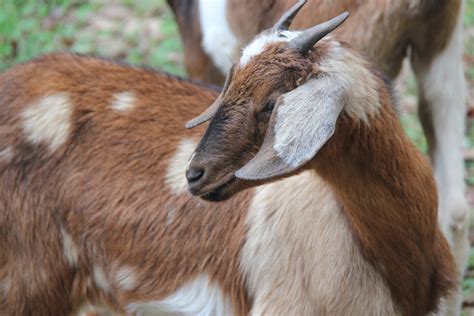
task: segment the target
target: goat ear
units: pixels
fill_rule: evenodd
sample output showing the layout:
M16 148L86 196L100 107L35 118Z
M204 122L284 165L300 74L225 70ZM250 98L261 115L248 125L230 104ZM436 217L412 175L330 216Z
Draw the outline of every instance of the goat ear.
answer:
M256 156L239 170L235 173L238 178L252 180L262 180L284 175L296 170L301 167L314 157L321 148L334 134L337 120L345 102L345 95L343 87L337 86L337 82L328 75L317 79L311 79L301 86L281 96L278 100L270 120L266 135L262 146Z
M185 126L188 130L189 129L193 128L209 120L214 116L222 102L222 92L217 98L203 113L191 120L186 123Z

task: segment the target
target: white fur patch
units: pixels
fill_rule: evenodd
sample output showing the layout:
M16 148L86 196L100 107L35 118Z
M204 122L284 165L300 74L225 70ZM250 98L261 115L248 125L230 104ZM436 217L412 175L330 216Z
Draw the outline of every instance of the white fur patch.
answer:
M88 303L80 307L75 315L80 316L89 316L93 315L108 316L118 316L122 315L122 314L117 313L106 307L105 306L95 305Z
M104 271L101 267L97 266L94 266L93 270L93 274L96 286L107 292L111 292L111 286L106 275Z
M225 296L218 285L211 283L207 275L201 275L192 281L184 285L174 293L162 300L150 302L140 302L129 304L126 311L140 315L154 315L162 313L178 314L185 316L205 316L232 315L232 306L229 298Z
M111 102L111 107L115 110L121 112L123 112L132 109L135 105L136 99L135 94L131 92L126 91L120 93L114 94L112 104Z
M250 42L243 50L242 55L240 59L240 66L242 67L246 65L252 58L262 53L267 46L274 43L281 42L287 42L297 36L301 32L289 31L285 31L279 32L272 30L268 30L270 31L263 32Z
M66 142L71 128L71 117L73 109L67 93L60 93L43 97L38 102L28 105L22 114L23 124L23 128L27 138L31 143L36 144L44 143L48 145L49 149L53 152L60 146Z
M63 229L61 229L63 248L63 252L70 266L74 267L77 266L78 262L78 252L76 247L72 239L68 233Z
M318 63L318 67L321 72L330 75L334 76L334 84L339 86L344 89L347 96L347 102L344 111L351 117L367 122L369 117L376 115L380 108L380 103L377 82L374 75L368 68L368 64L356 54L341 47L339 43L333 40L329 36L322 40L328 41L332 44L325 58L322 58Z
M1 281L0 282L0 293L5 297L7 296L9 291L10 291L11 285L11 280L9 279L5 279Z
M177 149L174 155L171 159L167 168L165 178L165 183L172 189L173 193L178 194L182 194L187 192L188 183L185 176L186 168L190 159L193 154L195 149L197 146L197 141L190 139L183 139L179 144Z
M10 146L9 146L1 150L0 151L0 160L5 163L6 163L10 162L13 158L14 157L13 148Z
M236 37L232 32L227 19L226 0L201 0L199 3L199 17L202 34L202 46L204 51L210 56L214 63L225 76L229 71L234 61L238 56L239 50L239 43Z
M241 257L241 266L248 282L248 289L253 301L252 315L396 315L390 292L382 278L362 256L353 236L345 214L336 197L326 183L313 171L306 171L299 175L266 185L257 188L247 216L247 239L243 247Z
M412 10L418 10L420 7L423 1L421 0L409 0L408 5L409 5L409 9Z
M122 289L127 290L133 290L137 285L136 278L134 272L132 268L128 266L122 266L117 270L116 275L116 279L118 284Z
M165 205L164 209L166 210L167 214L166 218L166 222L167 226L171 225L173 222L175 218L176 209L175 208L171 202L167 202Z

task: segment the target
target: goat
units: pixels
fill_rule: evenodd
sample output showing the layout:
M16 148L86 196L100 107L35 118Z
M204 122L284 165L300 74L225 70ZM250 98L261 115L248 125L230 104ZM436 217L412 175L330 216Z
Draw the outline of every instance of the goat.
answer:
M275 27L260 34L244 48L241 59L233 65L221 94L206 112L187 123L190 128L211 119L209 125L190 161L186 173L190 193L210 201L223 201L251 188L255 191L247 221L248 231L241 258L253 304L252 315L426 315L436 310L439 301L455 283L455 264L448 245L437 223L437 197L435 181L429 163L408 139L398 121L389 87L374 68L346 44L325 36L346 19L347 13L302 32L289 32L286 27L304 2L300 0Z
M420 0L372 1L338 0L331 1L317 0L308 0L306 6L294 20L294 27L298 29L309 27L343 11L349 11L352 17L345 26L336 30L335 37L349 43L363 53L393 80L398 75L404 58L409 57L418 82L419 115L428 143L438 185L440 222L455 255L459 272L462 276L466 268L469 249L468 233L469 219L469 208L465 197L464 166L462 151L465 127L466 100L466 87L462 64L463 40L463 0L442 0L424 1ZM238 59L242 48L255 35L275 22L281 12L292 5L296 0L264 0L260 1L246 0L167 0L177 19L184 46L186 68L190 77L221 84L225 75L229 72L232 62ZM462 302L462 289L458 286L458 294L451 297L450 308L452 313L459 314Z

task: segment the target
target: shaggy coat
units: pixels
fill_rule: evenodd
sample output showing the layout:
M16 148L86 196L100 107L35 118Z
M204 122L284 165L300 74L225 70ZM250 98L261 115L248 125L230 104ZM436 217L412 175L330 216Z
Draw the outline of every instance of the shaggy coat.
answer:
M351 13L351 18L333 33L335 37L349 43L373 62L390 78L394 79L399 73L404 59L409 59L417 80L418 112L428 144L428 150L434 169L439 197L439 221L455 256L460 278L464 275L469 252L468 228L470 211L465 195L463 146L466 108L466 83L463 70L463 16L464 0L369 0L365 1L347 0L307 0L306 4L294 20L291 27L296 30L309 27L345 11ZM242 49L259 32L273 25L284 11L295 4L297 0L167 0L177 19L184 46L186 67L190 77L217 83L222 83L232 64L239 59ZM462 290L459 285L458 292L448 300L448 313L459 316L462 304Z
M234 66L221 96L221 103L192 158L188 169L202 169L204 174L199 181L190 181L190 192L207 200L224 200L245 189L285 178L283 182L295 178L300 180L299 189L306 188L300 199L288 193L280 193L292 197L295 217L300 204L307 205L309 215L318 218L318 213L330 212L343 215L345 221L326 224L333 228L327 233L317 218L314 224L325 240L324 233L338 235L343 240L349 238L347 245L333 244L335 252L326 254L325 272L334 274L333 280L319 270L318 262L329 246L319 245L308 235L296 242L316 243L308 251L314 251L316 258L301 262L303 272L311 274L307 292L314 294L307 301L294 293L289 272L271 287L258 281L269 278L270 261L274 266L278 255L269 250L248 260L253 265L246 268L254 277L250 283L256 302L252 312L272 314L363 315L424 315L436 310L439 302L455 284L454 262L447 243L437 224L436 186L429 163L407 138L397 118L389 85L361 57L344 44L327 39L317 44L314 51L307 57L288 49L286 41L295 34L282 32L277 38L272 32L259 35L243 52L243 57ZM318 107L335 107L341 102L344 108L335 127L335 133L313 158L304 163L292 163L306 153L302 150L294 152L296 159L292 158L291 147L308 139L311 144L322 136L311 133L319 121L309 120ZM273 224L272 218L285 213L285 205L282 209L264 213L263 220L267 225L286 226L280 222ZM298 116L298 112L303 113L298 122L285 123L285 116ZM347 284L360 284L357 294L346 290ZM318 280L325 285L312 293L312 284ZM288 236L298 235L297 231L287 228ZM320 117L324 124L330 124L330 118ZM311 221L310 216L294 220ZM290 252L281 245L280 253ZM384 295L384 283L390 293ZM287 269L298 265L290 262ZM341 275L347 278L343 281L337 278ZM287 291L289 299L282 298ZM271 258L259 259L267 254ZM322 125L323 131L330 127Z

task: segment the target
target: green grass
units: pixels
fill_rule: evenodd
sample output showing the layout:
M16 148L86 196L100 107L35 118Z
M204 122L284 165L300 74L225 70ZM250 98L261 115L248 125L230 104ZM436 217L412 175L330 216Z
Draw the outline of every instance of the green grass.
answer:
M474 0L467 0L466 3L465 11L464 16L464 25L465 27L469 27L474 26Z
M49 29L45 28L42 22L54 9L63 10L70 5L69 0L60 0L44 2L40 2L32 0L3 0L0 12L0 69L3 69L12 64L27 60L35 56L39 53L52 51L58 46L57 40L61 30L60 28L53 28Z
M130 20L115 21L114 29L95 32L88 27L92 21L91 15L104 9L107 5L106 1L92 1L88 2L68 0L39 1L35 0L2 0L0 12L0 71L14 64L25 61L42 54L54 51L73 51L79 53L95 54L109 56L110 46L114 46L114 41L124 48L113 57L137 64L145 64L158 67L163 70L177 74L184 75L184 68L175 53L182 50L179 34L171 12L167 7L164 0L153 1L143 0L118 2L133 14L138 25L137 32L133 34L124 34L123 30ZM145 38L140 34L141 18L154 19L161 22L157 26L159 34Z

